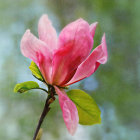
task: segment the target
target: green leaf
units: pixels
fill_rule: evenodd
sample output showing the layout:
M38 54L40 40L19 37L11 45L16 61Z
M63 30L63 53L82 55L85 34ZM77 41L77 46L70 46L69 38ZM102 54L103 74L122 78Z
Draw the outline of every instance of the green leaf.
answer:
M37 83L33 81L28 81L26 82L25 82L17 84L16 85L14 89L14 90L15 93L20 92L18 93L23 93L29 90L34 89L38 89L39 87L38 83Z
M78 89L73 89L75 90L71 90L67 92L68 97L74 102L77 108L79 117L79 123L83 125L90 125L94 124L101 123L101 119L100 114L101 116L101 112L98 106L94 100L93 98L83 91Z
M31 71L34 77L41 81L44 81L44 79L37 65L32 61L30 66L29 67L29 68Z

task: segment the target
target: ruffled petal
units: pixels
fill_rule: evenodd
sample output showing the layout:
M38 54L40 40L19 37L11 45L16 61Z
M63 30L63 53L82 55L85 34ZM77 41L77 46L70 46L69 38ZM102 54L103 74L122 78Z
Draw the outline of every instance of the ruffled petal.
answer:
M27 30L23 36L21 42L21 51L24 56L29 58L35 62L38 66L40 68L41 74L42 72L44 79L45 77L46 82L50 83L51 79L50 75L52 74L52 55L46 44L42 41L36 38L30 31L31 30Z
M93 40L90 32L89 25L87 22L82 19L80 19L71 23L64 28L60 34L59 39L59 49L54 53L53 64L53 83L56 85L62 85L68 82L72 77L74 75L77 68L81 63L81 62L85 60L85 59L89 54L92 48L93 44Z
M55 86L55 89L58 95L59 101L60 106L63 114L63 118L66 126L68 130L71 135L74 135L75 131L76 132L79 120L78 112L76 107L74 103L69 99L64 90L60 90L59 88Z
M40 18L38 26L39 39L43 41L49 46L51 50L57 49L57 36L56 31L52 25L52 24L47 15L44 15Z
M105 33L102 38L101 44L93 50L93 51L85 61L79 65L79 66L75 74L71 80L66 84L63 86L66 86L72 84L81 80L87 77L88 77L96 71L100 64L105 64L107 61L108 56L107 51L107 46L106 44Z

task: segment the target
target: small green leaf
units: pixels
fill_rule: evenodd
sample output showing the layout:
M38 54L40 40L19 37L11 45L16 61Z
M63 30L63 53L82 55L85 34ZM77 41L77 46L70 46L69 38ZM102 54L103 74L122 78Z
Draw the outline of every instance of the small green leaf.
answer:
M17 92L22 93L32 89L38 89L39 87L38 83L37 83L33 81L28 81L26 82L25 82L17 84L16 85L14 89L14 92L17 93Z
M34 77L41 81L44 81L44 79L37 65L32 61L30 66L29 67L29 68L31 71Z
M77 108L79 117L79 123L83 125L90 125L94 124L101 123L101 116L100 118L101 112L99 108L93 98L83 91L78 89L73 89L75 90L71 90L67 92L68 97L74 102Z

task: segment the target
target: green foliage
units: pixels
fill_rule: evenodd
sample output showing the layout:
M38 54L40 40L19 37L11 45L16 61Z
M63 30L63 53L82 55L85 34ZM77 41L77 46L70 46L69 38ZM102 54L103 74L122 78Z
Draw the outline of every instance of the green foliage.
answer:
M14 89L14 90L15 93L20 92L18 93L23 93L29 90L34 89L38 89L39 87L38 83L37 83L33 81L28 81L26 82L25 82L17 84L16 85Z
M44 79L37 65L32 61L30 66L29 67L29 68L31 71L34 77L41 81L44 81Z
M71 90L67 92L67 94L69 97L75 104L77 108L79 117L79 123L83 125L89 125L96 124L101 122L101 118L100 115L101 113L99 108L96 103L93 99L93 98L83 91L78 89L73 89L75 90Z

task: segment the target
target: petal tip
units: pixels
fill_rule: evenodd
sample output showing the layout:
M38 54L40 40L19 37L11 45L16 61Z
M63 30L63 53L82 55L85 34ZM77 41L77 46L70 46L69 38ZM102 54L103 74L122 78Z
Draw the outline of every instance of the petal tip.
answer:
M104 54L104 60L102 64L105 64L107 62L108 56L107 47L106 40L106 36L104 32L102 39L101 44L102 42L102 47Z
M77 21L78 23L82 23L87 24L87 21L80 17Z
M75 135L77 128L77 126L75 129L69 130L69 132L73 137Z
M21 46L23 42L27 40L30 35L31 34L30 29L27 29L24 34L21 40Z
M43 14L40 18L40 19L45 18L49 19L48 18L48 15L47 14Z
M91 24L90 27L90 31L93 38L94 38L95 33L97 25L98 25L98 22L95 22Z
M43 14L40 18L39 22L40 26L43 26L43 24L50 23L52 22L50 21L48 15L47 14ZM39 25L38 24L38 26L39 26Z
M106 36L105 33L103 33L102 40L105 40Z
M30 29L27 29L26 32L30 32Z
M24 36L25 34L28 35L31 33L30 29L28 29L26 30Z
M97 26L98 24L98 22L95 22L94 25Z

